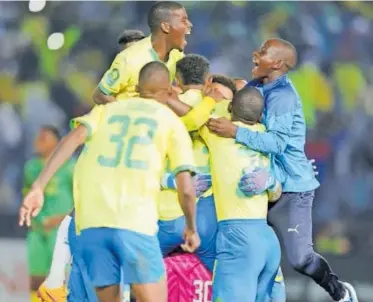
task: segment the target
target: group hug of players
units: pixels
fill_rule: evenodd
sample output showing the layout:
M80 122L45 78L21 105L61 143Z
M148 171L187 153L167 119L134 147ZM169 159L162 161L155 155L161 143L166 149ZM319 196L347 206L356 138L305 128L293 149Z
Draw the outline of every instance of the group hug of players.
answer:
M192 26L184 7L177 2L156 2L149 11L148 19L151 35L145 38L140 31L131 31L120 41L126 44L100 82L93 95L96 105L90 113L72 120L70 133L62 139L30 187L20 210L20 225L30 225L43 209L44 195L50 181L80 146L85 145L75 166L73 179L74 211L59 226L70 229L69 242L73 260L69 280L68 301L120 302L124 285L129 285L138 302L188 302L186 297L167 297L167 282L163 258L179 248L188 253L195 253L206 269L213 273L212 302L285 302L285 289L280 268L281 251L279 241L273 229L282 240L290 263L299 272L309 276L329 293L334 301L357 302L356 292L350 284L338 280L326 260L312 250L312 205L315 189L319 186L311 164L304 153L305 127L301 102L286 73L296 66L296 50L289 42L279 39L268 39L253 55L253 81L234 80L224 76L210 75L208 59L198 55L184 55L185 37L190 34ZM39 288L40 301L66 301L66 293L57 282L47 280ZM276 208L288 208L288 219L276 219ZM55 253L64 247L59 246L57 238Z

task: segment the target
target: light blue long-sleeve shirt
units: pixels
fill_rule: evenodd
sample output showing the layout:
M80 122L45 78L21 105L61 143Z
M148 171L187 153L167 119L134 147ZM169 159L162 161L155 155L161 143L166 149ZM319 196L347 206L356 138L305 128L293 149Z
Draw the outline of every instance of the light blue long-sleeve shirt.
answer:
M283 192L304 192L314 190L320 185L315 177L313 169L305 154L304 148L306 140L306 129L301 100L287 75L285 74L276 80L265 85L258 85L258 82L252 81L247 85L257 87L262 93L264 97L265 105L263 116L263 122L268 130L265 133L253 132L245 128L239 127L236 136L236 142L245 145L254 150L265 153L272 154L272 167L276 177L281 183L283 187Z

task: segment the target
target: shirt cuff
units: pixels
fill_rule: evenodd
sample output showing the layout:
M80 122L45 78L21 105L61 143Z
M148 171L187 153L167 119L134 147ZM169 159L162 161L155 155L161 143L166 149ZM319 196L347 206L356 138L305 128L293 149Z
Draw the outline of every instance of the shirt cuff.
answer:
M248 129L242 127L238 127L237 129L235 141L238 143L247 145L249 140L251 140L251 136L253 133Z
M196 170L194 166L188 165L183 165L178 167L171 173L176 176L178 173L188 171L190 172L192 176L196 175Z
M102 93L107 96L112 96L113 94L112 92L107 89L106 89L100 82L98 86L97 86Z

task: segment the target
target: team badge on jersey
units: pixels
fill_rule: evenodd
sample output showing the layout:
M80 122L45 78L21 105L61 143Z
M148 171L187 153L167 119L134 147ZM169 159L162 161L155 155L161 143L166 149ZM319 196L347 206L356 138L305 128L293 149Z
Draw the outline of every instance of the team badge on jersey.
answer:
M117 68L113 68L115 69L110 70L108 74L107 73L106 81L109 86L113 86L119 78L120 77L119 70Z

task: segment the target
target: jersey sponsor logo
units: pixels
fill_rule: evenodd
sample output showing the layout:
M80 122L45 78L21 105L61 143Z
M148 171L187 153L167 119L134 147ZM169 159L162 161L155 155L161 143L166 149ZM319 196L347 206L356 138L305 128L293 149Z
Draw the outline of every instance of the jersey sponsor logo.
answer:
M114 85L119 78L120 77L120 73L118 69L116 68L112 68L107 75L106 80L107 83L110 87Z
M298 224L294 227L296 228L288 228L288 232L290 233L291 232L297 233L299 236L299 230L298 232L299 224Z

